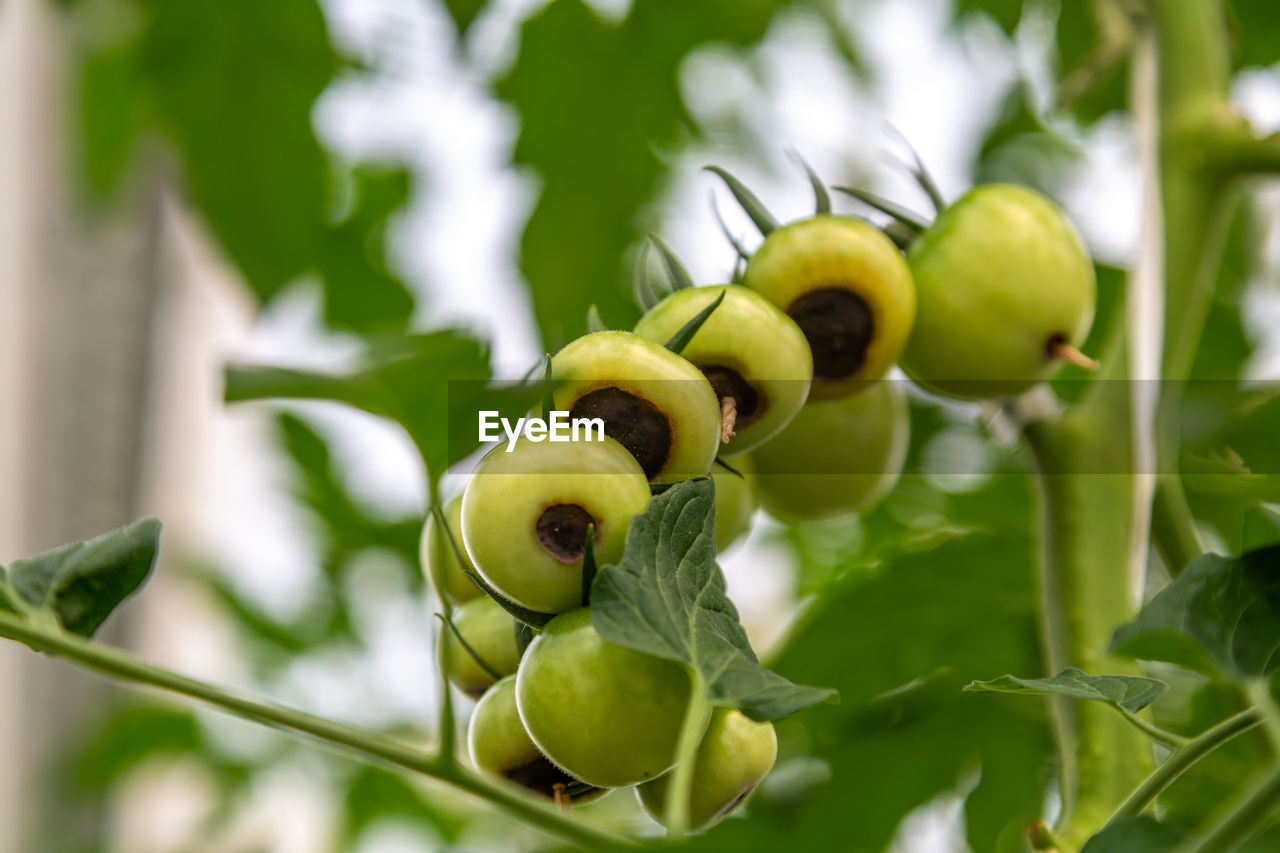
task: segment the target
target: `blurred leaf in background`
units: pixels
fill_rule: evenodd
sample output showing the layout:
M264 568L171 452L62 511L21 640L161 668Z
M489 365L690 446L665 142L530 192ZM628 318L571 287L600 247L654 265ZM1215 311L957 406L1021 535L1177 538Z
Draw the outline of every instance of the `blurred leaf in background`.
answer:
M1022 851L1024 826L1038 813L1052 748L1044 707L1027 707L1001 697L989 706L960 691L967 678L996 676L1004 666L1027 672L1042 672L1036 626L1029 479L1012 472L989 478L985 487L950 504L938 541L912 551L909 538L898 538L904 547L882 546L873 569L845 574L826 589L771 666L794 682L828 684L841 691L841 705L816 707L781 725L778 777L751 802L746 821L729 821L708 834L699 849L792 849L870 851L884 849L907 814L950 792L963 798L969 844L976 850ZM827 777L803 791L787 791L787 759L824 762ZM921 475L909 475L900 486L929 488ZM811 759L787 754L786 745L800 743ZM936 503L947 507L945 494Z
M662 152L675 147L692 129L677 86L677 67L696 46L713 41L739 46L760 40L777 6L772 0L649 0L632 4L627 17L617 24L602 19L584 0L555 0L522 26L519 58L496 88L496 94L516 109L522 125L513 160L537 171L543 186L521 242L521 267L532 291L537 321L547 348L553 351L586 330L587 309L594 303L608 326L627 329L638 316L624 279L631 266L625 259L628 248L650 229L652 214L647 211L667 171Z
M77 3L77 10L91 34L81 66L79 108L81 170L91 196L101 202L121 193L126 182L154 163L157 150L148 132L163 134L178 155L184 185L223 250L264 304L301 275L318 273L324 289L326 320L331 327L363 332L403 330L412 312L413 299L406 285L388 269L382 248L385 220L409 198L409 174L394 168L367 166L352 169L334 160L321 146L311 122L315 102L343 67L317 0L188 0L179 4L152 0L107 0L105 4ZM334 218L339 178L352 183L350 209Z

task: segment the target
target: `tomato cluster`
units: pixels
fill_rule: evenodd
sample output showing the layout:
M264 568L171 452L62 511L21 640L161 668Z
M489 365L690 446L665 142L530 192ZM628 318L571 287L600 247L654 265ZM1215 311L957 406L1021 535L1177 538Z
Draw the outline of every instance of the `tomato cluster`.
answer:
M607 642L594 627L584 588L584 564L615 564L622 555L630 522L665 484L711 475L716 493L716 548L723 551L748 531L758 506L788 522L863 512L893 487L905 461L909 422L903 384L883 377L897 363L924 389L967 399L1013 395L1046 378L1089 330L1095 297L1092 266L1062 213L1049 200L1021 188L988 185L971 191L910 240L906 251L866 220L824 213L767 232L736 284L677 288L648 309L633 331L594 331L569 343L549 361L554 409L604 422L604 439L563 443L520 441L498 447L482 458L465 491L426 529L422 553L437 593L456 606L439 648L449 681L479 701L469 725L470 756L478 768L570 805L618 788L636 786L643 809L661 821L690 694L690 677L681 665ZM690 823L706 828L737 807L771 769L777 753L773 726L718 707L708 721L691 773ZM524 649L512 611L554 615Z

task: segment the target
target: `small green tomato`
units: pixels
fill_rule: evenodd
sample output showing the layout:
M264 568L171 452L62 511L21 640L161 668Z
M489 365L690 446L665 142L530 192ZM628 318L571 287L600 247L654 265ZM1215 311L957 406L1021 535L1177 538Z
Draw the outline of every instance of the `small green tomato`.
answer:
M812 400L781 434L751 454L754 473L752 483L765 509L777 518L789 521L824 518L866 510L892 489L904 464L909 436L909 422L906 399L897 381L881 380L861 394L832 400Z
M691 783L689 814L690 828L696 831L708 828L717 823L741 805L773 766L778 750L773 724L754 722L737 710L720 708L713 712L697 751ZM644 809L654 820L664 824L672 772L637 787L638 798Z
M916 293L911 274L899 250L878 228L855 218L824 214L784 226L772 231L746 266L744 284L769 299L796 322L812 349L814 382L810 398L830 398L857 392L884 374L900 355L911 331L916 308Z
M435 518L431 515L425 524L420 546L422 564L426 569L432 585L438 596L455 604L460 604L484 595L483 591L466 573L460 565L454 550L447 537L440 534ZM466 561L466 568L474 571L474 567L466 553L461 532L461 514L462 498L460 494L452 500L444 510L445 520L453 539Z
M1085 364L1089 361L1075 349L1090 329L1096 303L1096 281L1091 260L1061 209L1040 194L1018 186L990 185L975 188L950 207L909 248L907 258L916 282L919 303L915 327L900 364L910 377L923 387L950 396L973 399L1011 397L1052 376L1066 359Z
M721 451L724 457L744 453L776 434L805 404L813 376L813 361L807 340L798 325L760 294L738 285L681 289L670 295L643 316L635 328L635 333L658 343L665 343L693 318L723 294L723 300L680 353L700 369L712 385L723 407L726 398L732 398L735 414L734 435Z
M486 595L458 606L452 612L452 622L457 631L476 654L501 677L515 673L520 659L515 632L515 620L496 602ZM487 672L467 649L460 643L449 626L442 626L440 640L437 646L438 663L450 682L471 697L478 697L495 682L494 676ZM446 648L451 665L445 667Z
M572 418L602 418L606 435L615 438L634 455L651 482L670 482L707 474L719 447L721 430L720 406L714 389L697 367L659 344L627 331L604 331L585 335L566 345L552 360L552 377L559 384L554 394L555 409L569 412Z
M690 677L680 665L604 641L592 626L590 610L583 608L555 617L529 647L518 671L516 695L520 716L531 738L547 758L570 775L596 787L623 787L656 778L672 766L690 690Z
M516 700L516 678L509 675L495 684L481 697L471 717L468 733L468 744L472 763L480 770L508 780L538 794L572 804L581 804L607 793L607 789L593 788L571 794L565 793L582 784L547 760L529 737L519 717Z
M499 593L531 610L556 614L582 605L582 564L588 525L594 525L594 549L599 565L620 558L631 517L643 511L650 498L649 483L634 457L607 435L604 440L556 443L521 440L514 445L499 445L482 459L464 493L461 520L464 541L478 572Z

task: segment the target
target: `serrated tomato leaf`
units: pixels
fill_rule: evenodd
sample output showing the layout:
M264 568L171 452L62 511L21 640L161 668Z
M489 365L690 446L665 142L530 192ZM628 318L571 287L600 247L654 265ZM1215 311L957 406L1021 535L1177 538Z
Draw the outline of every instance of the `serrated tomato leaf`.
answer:
M1153 702L1169 689L1168 685L1160 680L1142 677L1113 675L1091 675L1077 668L1068 668L1049 678L1039 679L1027 679L1006 675L990 681L973 681L963 689L969 692L1021 693L1027 695L1062 695L1081 699L1102 701L1135 713Z
M158 549L160 523L154 519L146 519L88 541L72 543L33 557L11 563L0 577L0 598L8 601L9 608L25 616L44 612L53 614L65 629L85 637L91 637L116 607L143 584L152 570Z
M1280 669L1280 546L1271 546L1231 558L1209 553L1198 559L1143 607L1136 618L1115 631L1111 651L1137 658L1174 663L1207 674L1242 680L1268 675Z
M714 487L710 478L681 482L654 498L645 512L632 520L621 562L601 567L591 590L592 623L606 641L686 665L703 675L712 703L735 707L757 721L774 720L820 702L837 700L835 690L798 686L762 666L751 649L735 607L726 594L725 579L714 558Z

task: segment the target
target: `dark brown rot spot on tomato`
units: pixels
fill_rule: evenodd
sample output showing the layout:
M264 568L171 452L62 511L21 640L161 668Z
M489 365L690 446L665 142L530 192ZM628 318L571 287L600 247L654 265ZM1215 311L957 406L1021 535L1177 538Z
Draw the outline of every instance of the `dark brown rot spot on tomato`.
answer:
M733 368L721 365L709 365L701 367L716 393L719 400L723 402L726 397L732 397L735 403L737 416L737 425L741 427L749 424L760 416L762 410L760 396L752 384Z
M509 770L506 774L509 779L527 789L549 797L554 797L558 785L563 790L574 786L581 787L580 783L560 769L542 755L531 762ZM575 796L580 797L600 789L590 788L585 791L578 792Z
M620 443L636 458L647 477L652 479L660 473L667 464L672 448L672 428L667 415L650 401L615 387L607 387L587 393L574 402L570 412L571 418L600 418L604 421L606 434Z
M755 787L754 784L745 788L730 802L716 814L716 821L724 817L731 813L751 794Z
M576 562L583 556L588 527L594 523L594 519L587 511L577 504L555 504L546 508L539 517L536 526L536 531L539 542L545 550L558 560L567 564Z
M809 343L813 356L815 380L832 382L848 379L864 364L867 350L875 333L873 313L865 300L860 296L846 289L824 288L808 292L796 299L786 311L802 330Z

